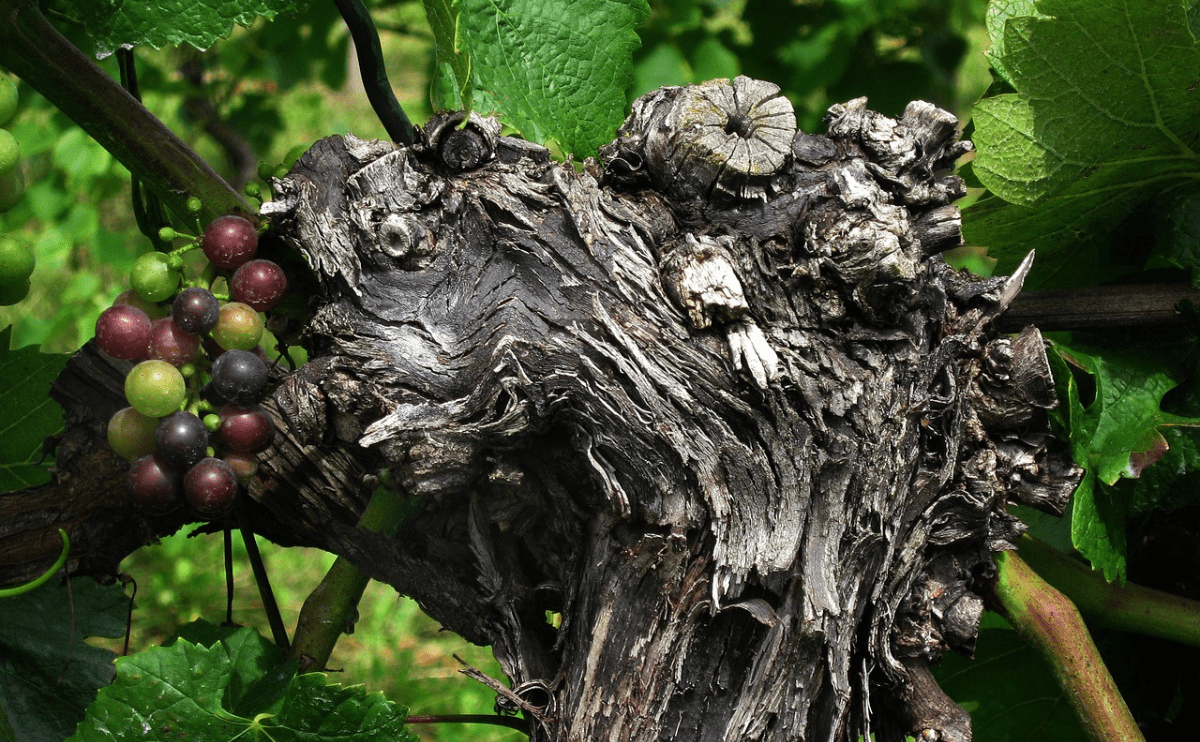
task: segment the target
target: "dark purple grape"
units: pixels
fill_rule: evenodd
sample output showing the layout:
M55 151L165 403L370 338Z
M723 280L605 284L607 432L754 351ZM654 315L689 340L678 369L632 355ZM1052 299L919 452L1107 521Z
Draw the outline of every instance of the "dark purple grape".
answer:
M205 401L217 407L230 403L229 400L221 396L215 389L211 381L202 386L200 390L200 398Z
M275 263L269 260L258 259L247 262L238 268L231 279L230 287L234 300L248 305L257 311L267 311L276 307L282 301L288 285L284 271Z
M138 308L129 304L120 304L108 308L101 313L96 323L96 340L101 350L115 358L126 360L144 358L148 350L151 333L151 320L145 312Z
M203 459L190 468L184 477L183 484L184 499L203 517L209 519L217 518L229 510L233 503L238 490L238 481L232 469L222 460L210 457Z
M274 427L272 421L258 405L247 406L230 404L221 407L218 412L221 422L217 435L221 442L231 451L239 453L258 453L270 446L274 439Z
M233 214L214 219L205 230L201 242L202 249L211 262L221 268L235 269L252 258L257 250L257 235L254 225L244 218Z
M168 317L154 321L152 325L148 358L153 359L163 360L174 366L179 367L194 360L200 348L200 338L182 330L172 318Z
M182 478L180 472L171 466L156 454L148 454L135 460L131 466L128 477L128 484L135 505L144 512L151 515L162 515L175 509L182 503L179 497L182 487Z
M208 432L202 421L195 415L186 411L177 411L161 419L155 431L155 441L158 455L170 464L184 468L204 458L208 445Z
M254 352L242 350L228 350L220 355L213 364L211 373L213 390L218 396L236 404L251 404L260 400L265 394L268 383L268 365Z
M179 327L186 332L193 335L202 335L212 330L219 318L220 305L210 290L198 287L189 287L179 293L172 304L171 315Z

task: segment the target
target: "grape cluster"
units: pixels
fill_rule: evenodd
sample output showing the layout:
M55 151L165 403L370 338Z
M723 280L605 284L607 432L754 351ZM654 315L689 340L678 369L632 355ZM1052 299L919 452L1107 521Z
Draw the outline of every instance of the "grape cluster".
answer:
M17 204L23 194L25 186L23 174L20 165L20 151L18 143L9 131L3 127L13 118L18 102L16 85L8 75L0 71L0 212L7 211ZM34 256L29 246L4 235L0 235L0 306L12 305L24 299L30 288L30 278L35 265Z
M107 437L113 450L132 461L128 483L135 504L148 514L166 514L185 502L201 517L211 519L222 515L232 506L240 484L257 472L257 455L273 443L275 426L258 404L268 392L268 366L259 343L265 328L259 312L272 310L283 300L288 284L282 269L272 261L255 258L259 239L253 224L239 216L224 216L212 221L200 236L172 253L150 252L137 260L130 274L131 290L124 293L97 319L95 339L101 350L115 358L139 361L125 378L125 395L129 405L111 417ZM183 281L182 254L200 247L209 264L195 281ZM183 236L166 227L159 236L167 240Z

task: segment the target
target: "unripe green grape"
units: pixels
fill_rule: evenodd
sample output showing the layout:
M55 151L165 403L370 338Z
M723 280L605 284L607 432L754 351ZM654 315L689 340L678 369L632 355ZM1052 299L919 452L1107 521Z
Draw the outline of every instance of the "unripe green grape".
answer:
M35 257L33 251L27 246L14 239L0 236L0 284L6 285L23 283L29 279L35 267Z
M6 74L0 73L0 126L6 125L14 115L18 104L18 91L15 82Z
M261 186L255 182L248 182L244 187L243 192L250 197L257 197L261 195Z
M173 241L178 235L174 229L170 227L162 227L158 232L158 237L160 241L167 242Z
M171 269L170 259L165 253L152 252L143 255L137 259L130 273L129 279L133 288L140 296L148 301L157 302L163 301L171 296L179 285L181 277L179 272Z
M221 307L218 322L211 332L211 337L225 350L251 350L260 342L264 329L264 324L260 316L252 307L240 302L232 302Z
M270 164L264 163L260 163L257 168L257 174L260 180L266 182L272 177L274 168Z
M163 360L151 360L140 363L131 370L125 381L125 395L130 405L141 414L156 418L163 417L179 409L186 398L186 386L183 377L175 367Z
M187 199L186 206L189 213L194 214L199 214L202 209L202 202L198 197L192 196Z
M307 152L310 147L308 144L300 144L294 146L288 150L284 157L283 164L290 168L298 160Z
M20 158L20 149L19 145L11 133L4 129L0 129L0 174L6 174L11 170L17 166Z
M206 428L210 433L215 432L221 427L221 418L216 414L211 413L204 416L202 420Z
M0 284L0 306L9 306L17 303L23 300L28 294L31 288L31 282L27 279L23 281L9 284Z
M18 203L25 190L25 182L23 172L20 167L14 167L7 173L0 175L0 212L8 211Z
M155 432L159 423L158 419L143 415L131 407L126 407L113 415L108 424L107 437L110 446L118 455L131 460L153 452L156 446L155 439Z

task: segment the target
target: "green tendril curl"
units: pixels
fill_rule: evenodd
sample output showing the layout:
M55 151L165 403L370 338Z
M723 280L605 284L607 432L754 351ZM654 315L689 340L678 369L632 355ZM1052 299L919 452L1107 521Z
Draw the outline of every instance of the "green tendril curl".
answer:
M63 547L61 553L55 562L45 573L28 583L14 587L0 589L0 598L15 597L29 592L39 587L50 579L66 562L70 548L70 541L66 531L60 528L58 532L62 540Z

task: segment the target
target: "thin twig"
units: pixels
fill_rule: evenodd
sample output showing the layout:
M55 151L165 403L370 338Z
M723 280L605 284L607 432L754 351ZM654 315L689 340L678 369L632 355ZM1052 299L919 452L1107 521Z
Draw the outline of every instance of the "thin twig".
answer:
M364 87L371 105L393 141L406 145L413 144L413 126L397 100L388 80L378 33L369 12L361 0L333 0L336 6L345 21L355 45Z
M1176 324L1187 320L1177 307L1186 300L1200 307L1200 293L1184 283L1095 287L1022 292L995 324L1004 332L1016 332L1032 324L1044 331L1142 327Z
M265 567L252 530L249 526L244 506L238 501L235 505L235 511L238 523L247 551L247 555L251 565L275 643L286 655L289 651L289 642L279 609L269 582Z
M227 600L226 625L233 625L234 576L233 569L232 540L232 533L230 519L226 517L223 524L223 544Z
M410 724L435 723L467 723L486 724L505 727L519 731L528 735L529 729L526 720L522 718L483 714L446 714L444 715L415 715L406 717L405 723Z

